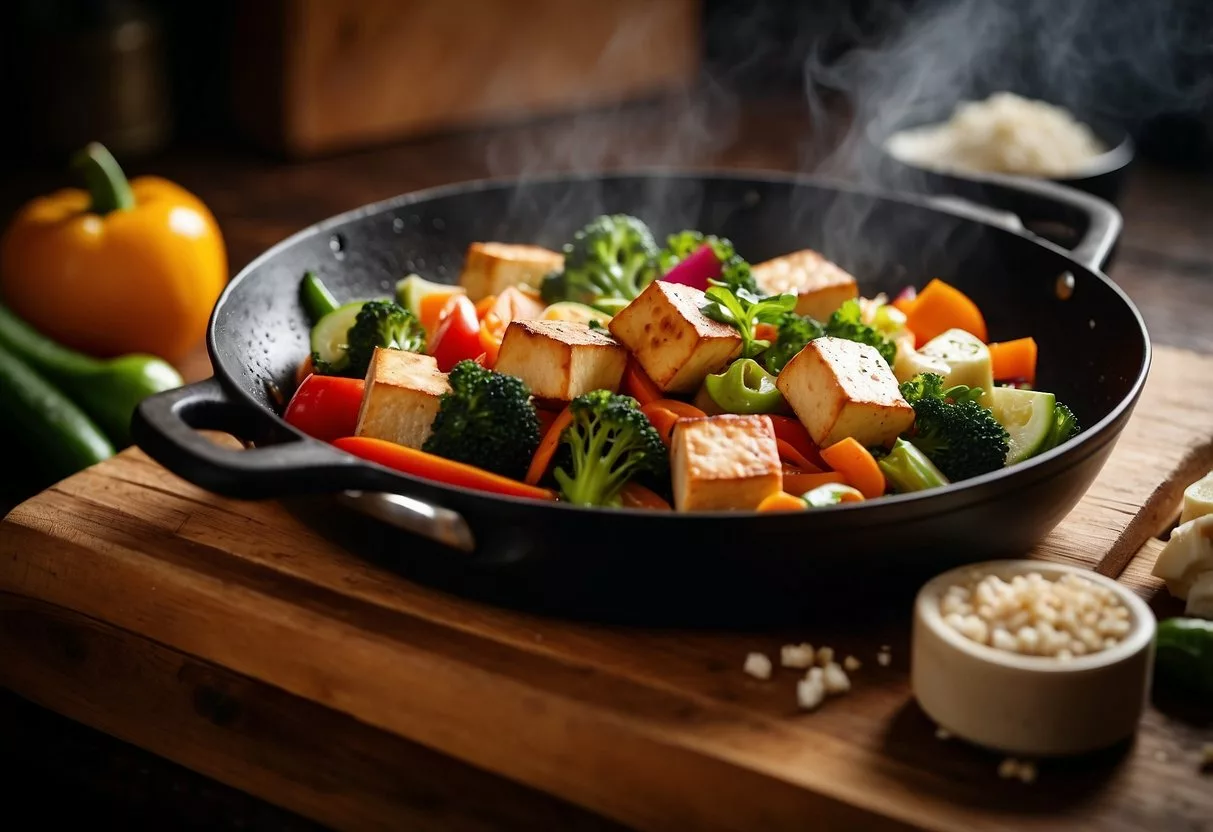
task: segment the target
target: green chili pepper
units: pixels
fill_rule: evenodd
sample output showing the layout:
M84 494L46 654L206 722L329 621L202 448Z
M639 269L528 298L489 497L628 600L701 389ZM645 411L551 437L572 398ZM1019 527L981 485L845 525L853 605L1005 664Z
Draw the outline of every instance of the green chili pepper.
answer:
M1213 621L1191 618L1170 618L1158 624L1156 636L1156 664L1159 675L1197 693L1213 696Z
M776 385L776 378L767 372L753 359L745 358L734 361L724 373L707 376L704 383L708 394L720 409L727 413L744 414L760 414L777 412L784 408L784 400Z
M862 494L856 489L848 485L836 483L830 483L815 488L804 494L802 498L810 508L824 507L838 504L845 501L856 501L863 500Z

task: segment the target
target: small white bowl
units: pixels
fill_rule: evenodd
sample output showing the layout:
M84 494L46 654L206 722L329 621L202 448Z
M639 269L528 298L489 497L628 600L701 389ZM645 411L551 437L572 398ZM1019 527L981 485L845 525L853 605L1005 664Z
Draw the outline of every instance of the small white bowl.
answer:
M1028 756L1058 756L1084 753L1116 744L1135 732L1148 698L1154 658L1155 617L1143 600L1114 581L1085 569L1035 560L1007 560L962 567L937 576L920 589L915 605L911 671L913 691L921 707L938 725L960 738L1003 752ZM1012 653L972 641L945 622L940 613L940 598L949 586L969 580L974 573L996 575L1004 579L1034 571L1051 580L1071 572L1113 590L1130 611L1130 631L1123 640L1112 648L1066 660Z

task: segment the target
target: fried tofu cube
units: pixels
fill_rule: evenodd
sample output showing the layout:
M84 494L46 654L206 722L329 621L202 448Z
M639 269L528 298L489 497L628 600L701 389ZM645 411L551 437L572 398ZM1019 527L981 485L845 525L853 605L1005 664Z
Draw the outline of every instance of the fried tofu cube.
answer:
M718 372L741 353L742 343L740 336L732 326L708 318L701 310L708 301L703 292L693 287L658 280L653 282L633 301L612 318L609 325L610 332L633 354L644 371L658 387L667 392L694 392L707 375Z
M498 372L520 378L530 387L533 396L538 399L567 402L584 393L597 389L618 390L627 361L627 350L606 332L590 328L587 324L569 321L535 320L531 321L512 321L507 327L494 368Z
M413 448L420 448L430 435L432 424L439 410L441 396L451 390L446 374L438 369L436 361L432 356L399 350L377 348L370 363L356 429L356 435L382 439Z
M845 301L858 298L858 286L855 278L814 250L806 249L772 259L753 266L752 273L759 287L769 294L793 293L797 295L796 313L825 322Z
M680 419L675 425L671 445L671 461L673 492L676 511L753 510L768 496L782 490L782 468L773 426L769 416L725 414L711 417Z
M822 337L812 341L788 363L778 377L777 387L818 446L826 447L850 436L866 447L891 443L913 424L915 416L912 406L901 396L897 380L893 372L874 347L848 340L831 337Z
M475 302L491 295L499 294L508 287L520 285L537 288L548 273L563 270L564 258L562 254L538 246L489 242L475 242L469 245L460 277L460 282L470 299Z

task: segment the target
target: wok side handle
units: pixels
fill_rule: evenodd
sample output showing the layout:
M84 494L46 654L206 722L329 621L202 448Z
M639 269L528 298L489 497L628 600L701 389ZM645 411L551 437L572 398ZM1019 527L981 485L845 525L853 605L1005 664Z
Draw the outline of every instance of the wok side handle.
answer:
M970 175L980 183L980 200L992 207L1015 214L1029 227L1036 222L1055 222L1076 229L1081 237L1070 250L1071 257L1092 270L1101 270L1108 260L1123 227L1123 218L1118 209L1107 201L1077 189L1046 181L996 174Z
M268 415L230 399L216 378L212 378L149 397L136 409L132 424L132 439L148 456L178 476L213 493L240 499L269 499L307 494L336 493L342 503L394 526L467 552L476 548L472 531L460 513L412 497L381 492L391 475L321 441L305 438L241 449L221 446L198 432L205 430L226 432L247 443L282 431Z

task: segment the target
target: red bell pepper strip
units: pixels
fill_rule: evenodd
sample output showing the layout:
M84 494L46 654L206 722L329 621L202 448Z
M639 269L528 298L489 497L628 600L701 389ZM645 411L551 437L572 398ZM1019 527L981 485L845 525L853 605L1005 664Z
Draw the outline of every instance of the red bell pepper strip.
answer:
M797 419L791 417L779 415L769 415L777 439L782 440L799 454L809 464L805 465L799 462L788 461L805 471L810 471L814 468L817 472L828 470L829 467L822 458L818 447L808 434L802 423Z
M311 437L327 441L355 434L364 390L364 379L311 374L304 379L284 410L284 421Z
M480 336L480 323L477 318L474 304L464 295L453 295L447 302L439 316L428 351L435 358L439 371L448 372L460 361L474 359L483 352Z
M407 474L445 484L502 495L543 500L556 500L556 495L551 490L532 486L464 463L458 462L384 440L368 437L346 436L333 441L334 446L361 458Z

